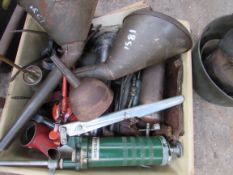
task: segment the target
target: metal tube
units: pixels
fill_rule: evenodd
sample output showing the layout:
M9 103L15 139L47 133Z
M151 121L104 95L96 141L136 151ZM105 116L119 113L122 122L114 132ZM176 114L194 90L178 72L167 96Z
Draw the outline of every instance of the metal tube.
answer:
M25 167L47 167L48 165L48 161L0 161L0 166L10 166Z
M73 72L67 68L67 67L58 57L54 55L54 56L51 57L51 59L53 62L62 73L67 79L73 88L77 88L80 84L80 81L79 80Z
M39 115L35 115L32 120L33 120L38 123L41 123L47 126L48 128L53 129L55 126L53 122L48 120L49 119L45 119L43 116Z
M24 14L25 11L19 6L17 5L8 24L4 32L0 41L0 54L5 55L13 38L14 34L12 31L16 29L17 29L18 24L20 20Z

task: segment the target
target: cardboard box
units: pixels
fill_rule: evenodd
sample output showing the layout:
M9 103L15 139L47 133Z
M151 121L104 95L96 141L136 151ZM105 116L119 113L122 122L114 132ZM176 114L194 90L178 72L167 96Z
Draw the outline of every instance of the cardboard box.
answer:
M184 67L182 93L185 98L185 102L183 103L184 117L184 127L185 133L180 140L184 148L184 155L179 159L173 160L168 166L160 167L156 166L151 168L143 168L139 167L129 168L106 168L81 171L73 171L57 170L55 174L68 174L72 175L79 174L97 175L99 174L104 175L109 173L119 175L136 174L171 175L194 175L193 134L193 105L192 82L191 50L190 51L182 55L182 58ZM23 83L21 74L10 85L6 102L0 122L0 136L2 137L8 129L15 121L21 112L28 100L20 100L12 99L13 96L24 96L29 97L33 95L33 91ZM34 60L38 59L41 50L46 46L47 38L41 35L30 33L23 33L21 39L16 59L15 64L24 65ZM28 151L28 149L21 147L17 137L8 150L0 153L0 160L40 160L41 155L34 151ZM11 167L0 167L0 171L4 172L28 175L35 174L41 175L49 173L46 168L35 168L25 167L21 168ZM125 16L133 10L127 10L128 11L114 13L93 20L94 24L104 23L104 25L113 25L113 19L116 19L114 24L119 24ZM34 20L28 15L25 25L25 29L42 30ZM189 28L188 22L180 21L188 28ZM14 68L13 75L16 71Z

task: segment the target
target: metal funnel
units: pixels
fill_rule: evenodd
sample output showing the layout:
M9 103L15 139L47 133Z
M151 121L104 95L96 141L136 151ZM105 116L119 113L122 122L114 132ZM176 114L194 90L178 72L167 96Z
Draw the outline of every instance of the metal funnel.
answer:
M98 1L96 0L61 0L57 1L51 0L18 0L18 2L21 6L25 8L25 10L33 16L37 21L56 42L60 45L68 44L68 43L80 41L85 41L87 35L89 31L90 23L88 22L92 19L95 8Z
M160 63L171 57L185 52L192 47L192 40L190 35L187 29L183 25L173 18L163 14L156 12L148 10L140 10L131 14L125 18L122 28L119 32L117 36L116 40L113 46L108 59L106 63L93 66L89 66L78 69L75 72L77 76L82 77L93 77L100 78L106 80L114 80L121 77L157 63Z

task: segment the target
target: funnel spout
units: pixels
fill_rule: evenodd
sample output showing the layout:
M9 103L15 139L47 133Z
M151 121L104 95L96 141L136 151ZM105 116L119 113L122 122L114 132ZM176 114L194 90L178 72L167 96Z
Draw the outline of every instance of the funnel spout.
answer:
M80 41L85 41L89 31L90 23L95 11L95 8L97 4L98 0L61 0L57 1L53 0L18 0L18 2L27 12L31 14L36 21L44 28L49 35L51 37L60 45L68 44L73 42Z

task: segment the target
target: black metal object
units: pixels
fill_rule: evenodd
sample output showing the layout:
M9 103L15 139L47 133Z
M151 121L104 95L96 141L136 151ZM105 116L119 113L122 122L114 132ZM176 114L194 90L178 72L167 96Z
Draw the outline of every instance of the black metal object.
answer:
M188 31L183 25L173 18L166 15L148 10L140 10L131 14L124 19L124 23L117 36L109 55L109 57L106 63L97 65L84 67L76 70L75 73L80 77L95 77L106 80L114 80L129 74L140 70L151 65L162 62L171 57L175 55L180 54L189 50L192 46L192 40Z
M105 32L96 37L94 37L93 41L96 48L95 49L98 55L100 62L102 63L106 62L107 59L109 55L109 51L113 44L115 40L116 36L116 31L107 31L109 32Z
M219 87L216 84L210 77L205 68L203 64L203 58L201 54L202 47L209 41L212 40L218 40L222 38L229 30L233 28L233 15L227 15L229 16L224 16L217 19L216 19L207 25L202 34L200 38L196 44L192 52L192 57L193 57L192 61L193 65L193 79L194 83L193 84L195 89L199 95L209 102L219 105L232 107L233 105L233 98L226 93Z

